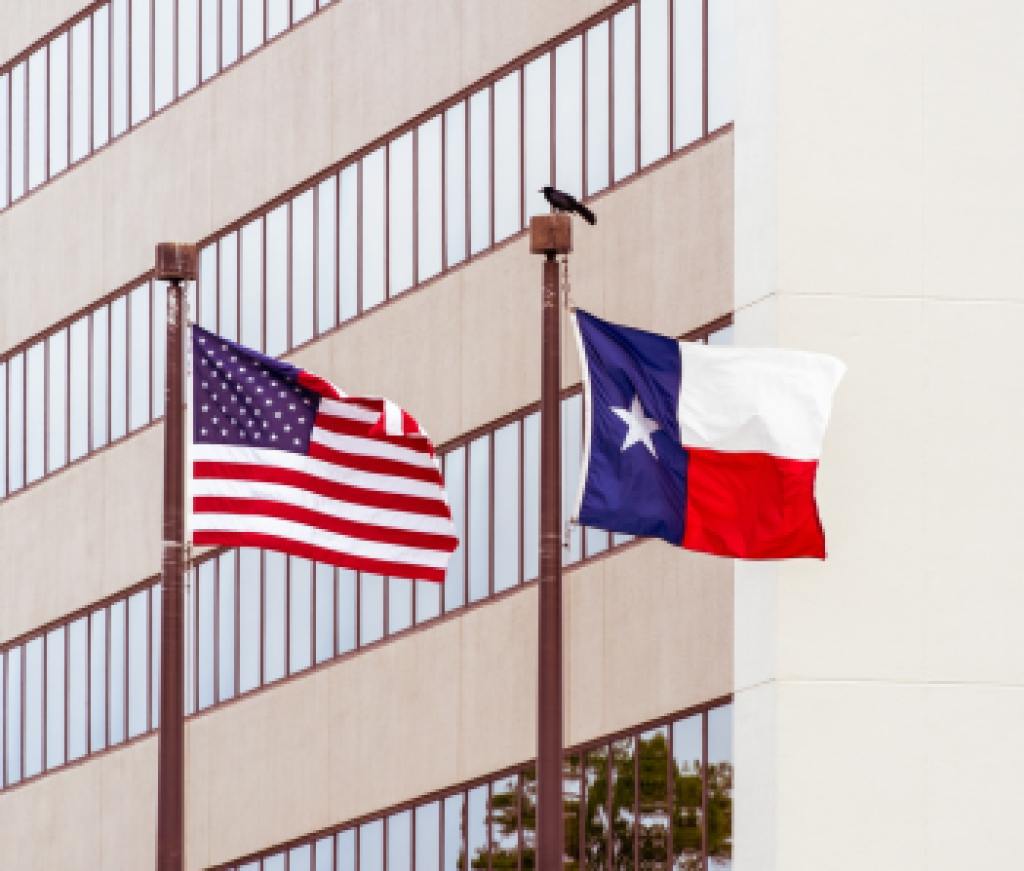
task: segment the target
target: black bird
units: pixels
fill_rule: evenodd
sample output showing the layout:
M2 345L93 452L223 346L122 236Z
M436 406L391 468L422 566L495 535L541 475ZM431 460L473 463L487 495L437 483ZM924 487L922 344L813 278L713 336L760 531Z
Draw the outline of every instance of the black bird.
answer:
M591 225L596 225L596 217L593 212L581 203L572 195L551 186L545 186L541 190L546 200L556 211L565 212L575 212Z

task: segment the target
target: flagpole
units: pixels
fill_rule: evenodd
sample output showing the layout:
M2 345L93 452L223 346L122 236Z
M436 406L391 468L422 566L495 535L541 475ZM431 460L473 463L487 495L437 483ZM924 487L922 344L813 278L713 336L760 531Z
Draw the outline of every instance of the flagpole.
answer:
M194 244L162 243L156 246L155 279L168 281L167 309L164 453L160 691L160 721L158 736L157 871L182 871L184 863L184 606L183 598L185 509L184 466L185 432L184 403L185 282L196 279L196 250Z
M564 834L562 800L563 704L562 680L561 509L560 367L560 331L561 327L557 254L567 255L571 249L571 221L566 213L534 216L530 223L530 253L544 255L542 290L541 453L538 638L538 684L536 868L548 871L562 867Z

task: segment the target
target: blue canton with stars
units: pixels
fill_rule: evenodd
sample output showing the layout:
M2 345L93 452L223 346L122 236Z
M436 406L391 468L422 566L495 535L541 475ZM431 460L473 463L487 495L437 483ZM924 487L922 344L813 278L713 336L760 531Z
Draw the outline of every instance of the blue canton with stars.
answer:
M321 396L298 384L300 369L214 334L198 326L192 326L193 373L193 438L195 443L234 445L276 449L306 454Z

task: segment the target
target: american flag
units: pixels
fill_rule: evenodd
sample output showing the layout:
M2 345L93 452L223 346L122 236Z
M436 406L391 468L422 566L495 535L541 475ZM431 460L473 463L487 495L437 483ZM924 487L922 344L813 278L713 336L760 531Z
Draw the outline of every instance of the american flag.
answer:
M262 547L339 566L403 578L443 581L448 558L458 544L433 444L408 414L384 398L348 397L324 379L194 326L192 330L193 370L192 522L194 544Z

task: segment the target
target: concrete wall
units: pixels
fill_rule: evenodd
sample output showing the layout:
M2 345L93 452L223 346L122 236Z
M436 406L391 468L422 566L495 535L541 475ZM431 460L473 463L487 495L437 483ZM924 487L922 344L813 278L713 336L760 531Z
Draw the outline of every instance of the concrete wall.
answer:
M820 473L819 494L830 547L828 562L760 566L736 564L736 870L1009 868L1020 863L1015 830L1023 809L1024 750L1019 739L1024 703L1020 518L1024 515L1024 466L1018 457L1024 426L1023 284L1024 184L1017 145L1024 131L1019 105L1024 63L1015 47L1024 33L1024 11L1017 5L987 0L968 9L952 2L824 4L798 0L742 0L738 14L739 101L736 124L736 291L738 344L776 344L829 351L845 359L850 371L840 389Z
M327 375L353 393L390 396L423 420L437 443L445 441L539 398L540 257L531 257L523 237L311 345L296 358L307 368ZM732 245L732 140L727 134L603 196L594 205L601 218L596 228L578 227L571 271L574 300L609 316L678 335L729 311L732 281L729 253ZM162 427L157 425L0 504L0 553L5 554L0 576L0 640L9 639L159 572ZM579 381L576 352L566 330L564 383ZM61 548L54 548L42 530L62 529Z
M539 0L481 4L450 0L344 0L206 86L0 216L0 247L5 260L0 280L0 349L7 349L153 267L153 245L160 240L202 238L603 7L601 0L581 0L552 4Z
M90 0L33 0L29 3L22 0L0 0L0 64L5 63L47 33L73 16L87 5Z
M536 586L200 716L188 722L187 869L200 869L531 758L535 753L536 689ZM595 561L565 575L566 744L575 744L729 692L732 678L730 564L652 542ZM105 871L149 867L154 847L156 739L149 738L0 795L0 840L5 868Z

